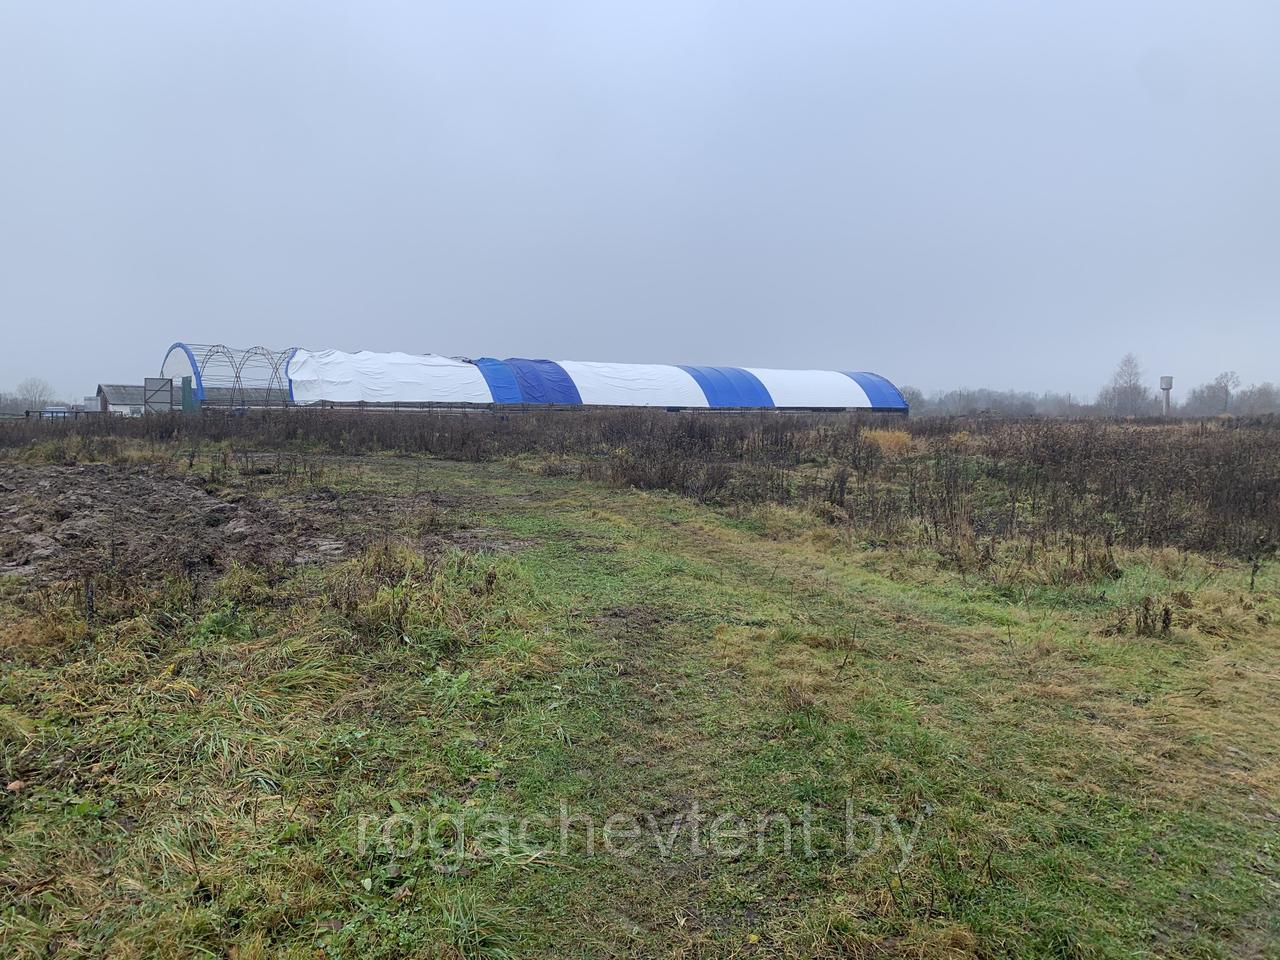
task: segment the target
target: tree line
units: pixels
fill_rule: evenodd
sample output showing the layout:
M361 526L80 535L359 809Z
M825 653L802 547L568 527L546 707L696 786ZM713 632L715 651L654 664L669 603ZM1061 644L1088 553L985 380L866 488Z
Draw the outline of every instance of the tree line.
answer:
M21 414L28 410L33 411L42 410L49 405L58 403L55 390L48 381L35 377L29 377L18 383L13 391L0 390L0 414Z
M927 394L914 387L904 387L903 392L915 415L972 415L1072 417L1152 417L1161 415L1163 408L1160 392L1148 378L1138 358L1130 352L1122 358L1107 384L1092 399L1066 393L1001 390L985 388L964 388ZM1235 371L1227 371L1193 388L1172 405L1172 415L1184 417L1206 417L1226 415L1249 416L1280 414L1280 387L1270 381L1244 386Z

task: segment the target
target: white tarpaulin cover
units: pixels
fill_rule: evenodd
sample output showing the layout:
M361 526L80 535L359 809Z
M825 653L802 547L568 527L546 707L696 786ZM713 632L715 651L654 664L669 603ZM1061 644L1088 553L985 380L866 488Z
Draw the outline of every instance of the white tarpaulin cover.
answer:
M672 408L761 409L770 408L908 410L901 392L882 376L862 371L788 370L715 366L607 363L522 358L462 360L435 355L297 350L293 352L286 370L293 402L441 403L446 404L659 406ZM176 344L169 355L191 355L182 344Z
M319 401L392 403L397 402L492 403L493 398L484 377L474 364L436 355L412 355L403 353L343 352L334 350L310 351L298 349L289 362L288 373L295 403L309 403Z
M870 408L872 404L859 384L846 374L834 371L812 370L786 370L751 368L744 368L762 383L777 407Z
M558 361L559 366L568 374L578 389L583 404L594 405L708 407L708 401L703 391L689 373L677 366L652 364L629 364L594 362Z

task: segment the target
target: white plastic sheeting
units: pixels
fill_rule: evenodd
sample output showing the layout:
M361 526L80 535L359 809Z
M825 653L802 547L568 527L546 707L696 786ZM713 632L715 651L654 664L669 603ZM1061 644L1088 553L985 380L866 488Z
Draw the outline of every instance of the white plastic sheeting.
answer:
M688 407L708 407L706 396L693 377L683 369L671 365L565 361L556 362L570 376L578 390L584 405L598 405Z
M770 394L776 407L829 408L869 408L873 406L862 387L850 377L840 372L819 370L787 370L752 368L743 368L756 377Z
M492 403L492 394L481 372L474 364L436 355L412 355L403 353L343 352L334 350L310 351L298 349L289 362L288 373L295 403L309 403L319 401L392 403L397 402Z
M483 358L475 363L435 355L299 350L292 352L287 371L292 401L304 404L322 401L345 403L542 404L571 405L648 406L682 408L808 408L908 410L898 390L882 378L869 373L844 373L835 371L721 367ZM172 356L181 359L180 344L170 351Z

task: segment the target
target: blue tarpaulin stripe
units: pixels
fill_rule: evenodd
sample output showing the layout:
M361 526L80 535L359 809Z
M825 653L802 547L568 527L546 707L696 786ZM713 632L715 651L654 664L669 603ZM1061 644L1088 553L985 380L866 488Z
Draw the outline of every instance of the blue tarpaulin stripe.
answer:
M505 361L519 387L523 403L536 403L582 405L582 401L576 386L563 368L553 361L518 358L509 358Z
M511 369L501 360L486 357L477 359L474 362L482 374L491 392L495 404L518 404L523 402L521 390Z
M856 381L866 394L874 409L907 410L908 406L900 391L888 380L874 373L841 371L847 376Z
M742 368L680 365L681 369L690 374L702 389L710 407L773 407L774 403L767 390L757 377Z
M299 348L294 347L289 350L289 355L285 362L284 375L285 379L288 384L288 399L291 404L295 402L293 387L293 382L289 372L290 365Z

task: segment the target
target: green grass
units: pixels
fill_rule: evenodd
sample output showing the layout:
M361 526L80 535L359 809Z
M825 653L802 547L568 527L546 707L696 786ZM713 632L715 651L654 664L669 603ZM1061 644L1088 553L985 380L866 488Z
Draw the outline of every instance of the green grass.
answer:
M421 553L414 518L388 522L387 543L325 570L234 570L196 597L180 582L132 599L87 628L75 588L40 595L18 584L0 594L0 731L5 781L24 781L0 800L0 945L6 955L443 956L1265 957L1279 951L1278 583L1266 570L1250 595L1247 568L1144 552L1120 557L1124 575L1104 587L982 580L945 569L923 552L864 550L799 512L773 507L733 517L670 495L619 490L502 467L374 457L326 464L326 485L372 496L440 491L457 499L440 522L488 530L512 551ZM786 852L780 825L733 851L699 855L680 831L669 855L658 849L676 815L696 805L706 816L808 823L813 856ZM1161 602L1185 592L1170 635L1148 637L1114 629L1145 596ZM585 850L585 819L600 827L614 814L650 828L627 856ZM485 833L525 818L527 836L502 845ZM563 853L555 820L563 804L578 817ZM402 841L411 828L440 842L410 851ZM462 823L471 845L450 843Z

